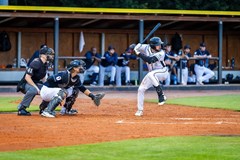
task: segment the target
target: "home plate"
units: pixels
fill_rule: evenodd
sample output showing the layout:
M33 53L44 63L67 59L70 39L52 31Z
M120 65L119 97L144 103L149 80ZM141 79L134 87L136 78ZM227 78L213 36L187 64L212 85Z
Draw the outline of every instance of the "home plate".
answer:
M123 120L118 120L120 121L117 121L114 123L121 124L123 123Z

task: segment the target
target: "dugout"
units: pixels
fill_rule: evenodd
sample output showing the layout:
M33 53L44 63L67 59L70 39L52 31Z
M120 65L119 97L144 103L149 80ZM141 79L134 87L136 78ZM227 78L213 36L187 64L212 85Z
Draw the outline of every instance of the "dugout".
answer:
M171 10L137 9L101 8L83 8L61 7L18 6L0 6L0 32L6 31L9 36L11 44L11 49L7 51L0 51L0 56L1 60L0 65L0 82L15 82L19 80L25 69L20 67L20 62L21 58L28 59L41 44L45 43L49 46L54 48L58 57L58 63L56 69L61 71L66 63L63 62L71 59L63 57L81 57L93 46L97 46L99 53L104 53L109 44L113 45L116 49L117 54L121 54L129 44L138 42L140 38L145 37L152 28L159 22L163 25L156 31L154 35L161 37L163 41L170 42L175 33L181 35L183 44L190 44L192 49L191 53L199 47L199 43L203 41L207 44L207 48L214 57L218 57L219 53L222 53L221 63L224 68L221 72L221 78L224 78L222 73L230 71L236 76L240 75L239 71L240 67L240 22L240 12L210 11ZM136 61L132 61L130 65L134 79L135 79L139 69L143 65ZM83 32L85 43L83 51L79 53L79 40L81 31ZM229 61L233 56L235 60L235 66L232 70L229 66ZM16 58L16 68L8 68L13 62ZM219 38L219 28L222 27L222 39ZM221 45L218 44L221 39Z

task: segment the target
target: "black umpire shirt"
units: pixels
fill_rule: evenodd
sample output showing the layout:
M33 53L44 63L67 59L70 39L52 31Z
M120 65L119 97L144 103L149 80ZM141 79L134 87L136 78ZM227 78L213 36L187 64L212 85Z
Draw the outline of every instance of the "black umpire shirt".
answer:
M34 83L39 83L41 79L42 79L46 76L48 67L47 63L43 63L41 59L39 58L37 58L33 60L30 64L26 71L26 74L30 75Z

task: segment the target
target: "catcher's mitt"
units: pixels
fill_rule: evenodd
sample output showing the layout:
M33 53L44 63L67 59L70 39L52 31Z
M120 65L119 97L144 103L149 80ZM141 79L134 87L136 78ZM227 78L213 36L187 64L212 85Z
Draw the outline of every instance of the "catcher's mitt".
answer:
M94 96L93 101L96 106L99 106L100 104L101 99L106 95L104 93L100 93L95 95Z

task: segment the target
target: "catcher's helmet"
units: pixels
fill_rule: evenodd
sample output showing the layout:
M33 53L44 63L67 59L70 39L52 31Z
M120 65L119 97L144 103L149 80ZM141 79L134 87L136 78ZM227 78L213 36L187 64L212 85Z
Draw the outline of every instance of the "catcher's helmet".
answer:
M156 46L161 46L162 43L163 45L163 43L159 37L152 37L150 40L149 44L152 49L156 49Z
M81 71L79 72L84 72L86 68L86 63L82 60L74 60L72 61L71 61L67 68L68 71L69 69L69 71L73 69L73 68L80 67L80 69Z

